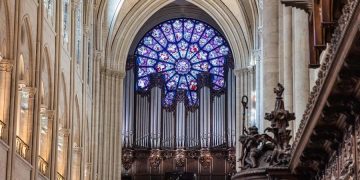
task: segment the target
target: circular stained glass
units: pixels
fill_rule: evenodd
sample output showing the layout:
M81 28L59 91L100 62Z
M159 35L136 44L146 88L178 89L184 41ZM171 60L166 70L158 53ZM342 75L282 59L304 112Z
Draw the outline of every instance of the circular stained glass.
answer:
M165 95L163 99L163 106L169 106L173 105L176 98L177 93L181 91L185 92L187 101L189 106L194 106L198 104L198 97L197 93L198 87L198 76L204 73L209 74L211 84L209 86L215 91L219 91L225 88L225 72L226 58L229 54L230 50L225 40L218 31L207 24L193 19L176 19L164 22L155 27L146 34L138 45L136 52L137 81L136 86L138 91L148 91L151 84L150 76L155 73L161 74L165 83L164 86Z

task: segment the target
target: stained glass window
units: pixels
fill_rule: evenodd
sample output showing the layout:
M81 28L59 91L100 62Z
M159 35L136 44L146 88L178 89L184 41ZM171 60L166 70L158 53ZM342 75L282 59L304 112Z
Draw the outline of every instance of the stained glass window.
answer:
M68 21L69 13L68 15L69 9L69 0L64 0L63 3L64 3L63 6L63 28L64 42L67 43L69 39L68 38Z
M225 87L225 76L227 57L231 52L226 41L219 32L206 23L192 19L174 19L159 24L147 33L140 42L136 50L136 70L137 78L136 87L137 91L147 92L151 87L153 82L152 78L155 73L162 76L164 95L162 102L163 106L170 106L174 104L178 94L186 94L185 100L188 106L196 106L198 102L199 77L208 77L206 81L208 81L207 85L214 91L222 91Z
M76 42L76 54L77 64L80 64L81 52L81 42L82 30L81 32L82 24L82 1L80 1L80 3L76 10L76 38L75 36Z

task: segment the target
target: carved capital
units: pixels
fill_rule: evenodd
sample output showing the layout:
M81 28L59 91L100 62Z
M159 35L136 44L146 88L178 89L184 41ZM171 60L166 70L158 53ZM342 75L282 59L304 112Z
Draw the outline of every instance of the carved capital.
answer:
M24 87L20 89L22 90L21 91L28 94L29 98L34 98L37 91L37 89L33 87Z
M124 79L124 78L126 74L126 73L121 71L105 68L107 67L102 67L100 71L102 71L100 72L106 76L119 78L120 79Z
M77 154L82 154L83 148L78 146L74 146L73 148L73 152Z
M66 128L61 128L59 131L59 135L63 137L69 137L71 130L72 129Z
M5 59L0 58L0 72L11 72L13 68L13 65L11 60Z
M83 31L85 36L87 36L89 33L89 26L87 25L83 25Z
M40 114L43 116L47 117L49 121L50 120L53 120L54 119L55 111L53 110L48 110L44 109L46 110L41 110Z

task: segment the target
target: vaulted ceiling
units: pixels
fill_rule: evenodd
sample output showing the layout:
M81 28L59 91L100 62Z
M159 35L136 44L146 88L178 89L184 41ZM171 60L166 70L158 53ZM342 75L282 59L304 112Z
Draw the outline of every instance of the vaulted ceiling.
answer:
M127 49L127 52L133 52L134 46L145 32L155 25L163 21L178 17L190 17L204 21L215 27L224 34L230 42L231 49L236 49L234 53L237 58L239 68L246 65L246 60L249 58L254 47L255 36L258 23L258 5L256 0L224 0L211 2L203 0L173 0L169 1L159 0L152 1L148 0L96 0L95 13L96 11L96 35L98 36L96 44L99 52L105 54L107 60L102 60L102 64L107 67L120 70L124 69L123 63L127 60L123 60L125 56L119 56L119 51ZM124 42L124 38L130 37L128 33L131 33L130 42ZM136 27L138 30L129 32L130 27ZM138 17L141 12L142 17ZM126 43L126 46L121 44Z

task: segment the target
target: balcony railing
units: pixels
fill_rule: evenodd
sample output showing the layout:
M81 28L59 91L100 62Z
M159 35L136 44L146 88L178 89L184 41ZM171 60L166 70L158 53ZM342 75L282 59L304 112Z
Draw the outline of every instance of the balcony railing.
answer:
M38 166L39 172L45 176L47 176L48 170L48 163L45 159L40 156L37 158L39 158L39 162Z
M0 119L0 139L4 139L4 131L6 127L6 124L2 121Z
M57 171L56 180L65 180L65 178L58 172Z
M27 159L27 155L29 151L30 150L29 145L26 144L21 138L17 136L16 139L16 151L19 155L25 159Z

